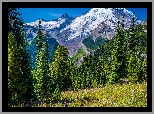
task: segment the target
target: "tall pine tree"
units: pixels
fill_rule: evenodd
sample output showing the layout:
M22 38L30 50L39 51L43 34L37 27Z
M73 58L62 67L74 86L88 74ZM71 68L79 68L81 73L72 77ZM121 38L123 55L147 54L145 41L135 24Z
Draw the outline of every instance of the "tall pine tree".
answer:
M136 26L134 25L135 19L135 17L134 17L132 18L132 22L128 35L128 53L127 58L128 58L127 62L128 66L127 64L127 69L128 73L127 76L130 82L141 82L147 78L146 71L146 58L142 59L141 57L141 53L142 54L145 52L146 48L146 34L143 30L142 26L140 25L136 25ZM133 15L135 16L135 14Z
M9 106L14 105L14 103L18 101L23 94L22 91L23 93L23 88L20 87L18 83L19 78L20 80L19 73L20 72L16 72L16 69L18 69L19 64L17 60L16 53L17 49L17 45L15 41L15 39L10 31L8 34L8 104ZM20 92L22 93L19 93Z
M38 37L36 41L37 53L36 58L35 67L33 71L33 79L34 91L35 95L38 100L43 100L47 98L52 97L50 96L51 90L50 81L51 81L49 69L49 62L48 47L47 40L45 36L43 36L41 28L41 20L39 20L38 35Z
M17 8L8 8L8 33L9 37L8 45L12 45L13 42L15 46L11 47L10 48L10 49L13 48L15 53L10 56L15 59L13 60L17 63L14 63L14 68L9 66L12 64L8 64L9 69L8 74L10 79L8 79L8 85L9 103L11 99L17 98L15 99L17 100L13 100L13 102L22 101L29 101L33 96L33 92L32 79L31 72L30 57L26 48L27 45L26 42L24 35L24 31L23 20L18 16L22 15L17 11ZM13 91L17 93L12 94ZM12 85L13 89L10 88ZM13 77L14 77L14 79L10 78ZM11 72L15 72L13 73L13 74ZM9 40L12 39L14 40ZM14 74L15 73L15 75L13 75ZM18 93L17 91L18 89ZM9 49L9 46L8 47ZM11 58L10 59L11 61Z
M112 56L111 70L111 74L109 76L109 83L112 83L110 84L119 82L121 81L119 80L124 78L126 74L125 73L126 68L125 65L125 55L123 45L124 47L124 40L123 42L124 36L124 27L123 23L124 23L123 21L121 25L120 21L118 21L117 35L116 36L114 39L114 44L113 42L114 47L112 53L111 57Z
M51 71L52 83L52 87L54 91L54 93L53 93L55 97L59 97L57 96L60 95L60 92L69 88L70 85L71 87L71 77L69 71L69 65L70 63L68 55L68 51L66 47L60 45L56 48L58 49L56 50L54 55L52 64L51 65Z

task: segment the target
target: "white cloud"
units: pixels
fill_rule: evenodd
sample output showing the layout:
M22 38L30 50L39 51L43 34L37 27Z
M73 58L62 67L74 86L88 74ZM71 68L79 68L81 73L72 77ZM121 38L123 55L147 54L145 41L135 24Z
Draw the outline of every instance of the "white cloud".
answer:
M50 16L56 17L60 17L62 14L50 13L49 12Z

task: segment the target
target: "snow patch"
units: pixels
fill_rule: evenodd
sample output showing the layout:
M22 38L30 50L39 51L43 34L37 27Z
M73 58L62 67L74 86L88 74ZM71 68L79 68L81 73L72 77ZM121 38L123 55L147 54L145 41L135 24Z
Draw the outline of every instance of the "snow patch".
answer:
M58 21L52 21L44 22L46 21L41 21L41 25L44 29L45 26L45 30L51 29L57 27L58 27L63 23L67 20L66 19L60 18L59 17ZM34 26L38 26L38 24L39 20L35 21L37 22L26 23L26 25Z

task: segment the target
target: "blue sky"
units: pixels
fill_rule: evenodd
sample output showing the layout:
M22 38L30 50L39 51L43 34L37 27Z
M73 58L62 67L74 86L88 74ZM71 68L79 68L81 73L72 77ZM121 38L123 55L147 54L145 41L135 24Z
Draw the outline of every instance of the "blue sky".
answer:
M92 8L20 8L19 11L22 15L21 18L23 18L24 23L34 22L40 18L47 20L50 20L55 19L61 16L62 14L67 13L68 13L69 16L74 17L82 15L83 12L88 11ZM145 8L125 8L128 10L136 13L136 17L137 16L139 20L145 20L147 17L147 9Z

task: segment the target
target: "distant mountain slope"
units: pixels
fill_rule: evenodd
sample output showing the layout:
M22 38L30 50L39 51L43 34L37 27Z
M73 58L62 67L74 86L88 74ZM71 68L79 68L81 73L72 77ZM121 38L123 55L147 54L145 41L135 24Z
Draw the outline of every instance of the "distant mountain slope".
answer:
M51 20L46 20L42 19L42 24L43 33L47 35L46 36L50 38L54 38L60 45L62 45L66 46L69 52L69 56L72 57L74 56L78 49L82 47L87 54L88 48L87 50L84 46L87 44L84 39L90 36L91 36L93 40L97 42L97 37L101 43L100 38L104 38L109 40L113 38L116 33L117 24L118 18L118 12L120 15L120 21L122 21L124 14L124 19L125 29L127 29L130 27L132 16L133 18L133 13L129 11L124 8L92 8L91 10L84 13L82 15L75 18L69 17L67 13L64 14L60 17L56 19ZM36 38L38 25L38 19L36 22L26 23L25 26L25 30L27 42L30 42ZM135 24L137 24L141 23L141 21L137 19L136 15L135 18ZM88 46L89 49L95 47L96 49L96 47L92 45L96 43L93 43L89 48Z

